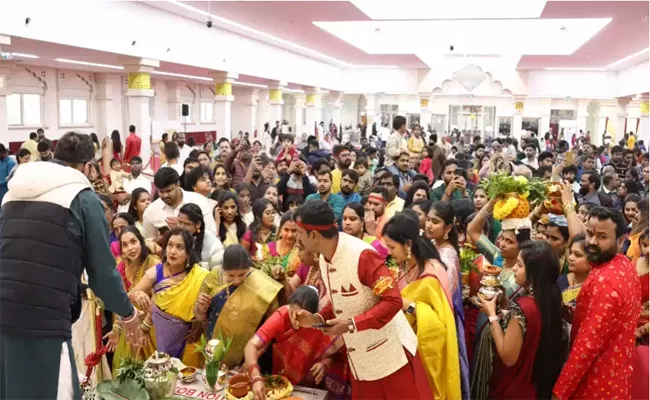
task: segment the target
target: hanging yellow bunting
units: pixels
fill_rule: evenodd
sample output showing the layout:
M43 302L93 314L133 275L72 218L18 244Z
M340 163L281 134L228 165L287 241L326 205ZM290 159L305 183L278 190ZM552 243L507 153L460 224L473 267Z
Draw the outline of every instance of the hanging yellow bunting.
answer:
M215 84L215 91L216 95L221 96L228 96L232 95L232 87L231 83L227 82L223 82L225 83L219 83Z
M308 106L312 106L315 105L316 101L316 94L312 93L313 94L307 94L305 103L307 107Z
M648 114L649 112L649 103L647 102L641 102L640 105L640 110L641 114Z
M269 92L269 100L274 101L281 101L282 99L282 90L280 89L271 89Z
M151 83L150 74L145 72L130 72L128 76L128 89L151 89Z
M428 108L429 104L429 99L427 98L420 98L420 105L422 109L424 109Z

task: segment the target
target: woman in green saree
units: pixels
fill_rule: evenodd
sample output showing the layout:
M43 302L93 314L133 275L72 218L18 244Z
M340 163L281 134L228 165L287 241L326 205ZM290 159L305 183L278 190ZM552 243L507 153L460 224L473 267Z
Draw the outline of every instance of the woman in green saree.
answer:
M279 306L277 296L283 286L268 275L254 268L248 252L240 245L231 245L225 249L222 269L213 269L203 282L198 299L194 308L194 315L197 321L204 321L205 331L207 339L218 338L220 334L224 337L232 337L232 343L225 357L224 362L229 368L241 365L246 344L254 334L265 318L271 315Z

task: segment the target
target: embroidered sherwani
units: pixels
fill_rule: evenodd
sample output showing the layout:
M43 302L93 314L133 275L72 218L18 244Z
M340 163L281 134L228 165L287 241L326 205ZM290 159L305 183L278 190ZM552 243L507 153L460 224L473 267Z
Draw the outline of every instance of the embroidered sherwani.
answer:
M431 399L432 395L424 369L417 353L417 338L402 311L402 301L398 288L392 283L392 278L384 260L371 245L359 239L340 232L335 253L331 260L326 260L321 254L320 263L321 275L331 301L318 313L326 320L335 319L353 319L357 332L342 334L347 350L347 360L352 376L352 398L388 398Z
M624 255L618 254L608 262L598 265L594 265L577 298L571 333L572 348L569 357L552 392L560 399L630 399L633 354L635 349L635 330L639 316L641 300L641 285L635 269Z

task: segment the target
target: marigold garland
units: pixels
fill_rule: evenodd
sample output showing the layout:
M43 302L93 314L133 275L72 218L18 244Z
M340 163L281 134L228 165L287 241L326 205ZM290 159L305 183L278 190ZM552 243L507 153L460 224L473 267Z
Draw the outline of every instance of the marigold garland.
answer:
M507 217L511 212L515 210L519 203L519 199L512 197L507 198L498 200L495 204L493 211L493 215L496 220L501 220Z

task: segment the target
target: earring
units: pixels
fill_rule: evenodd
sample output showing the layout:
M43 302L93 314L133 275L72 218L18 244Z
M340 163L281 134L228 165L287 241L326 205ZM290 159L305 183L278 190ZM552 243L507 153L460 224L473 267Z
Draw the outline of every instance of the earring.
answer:
M407 250L407 260L410 260L411 258L411 250L409 247Z
M448 240L448 233L445 233L444 237L443 238L444 240Z
M185 269L189 269L190 267L190 261L189 256L186 261L186 264Z

